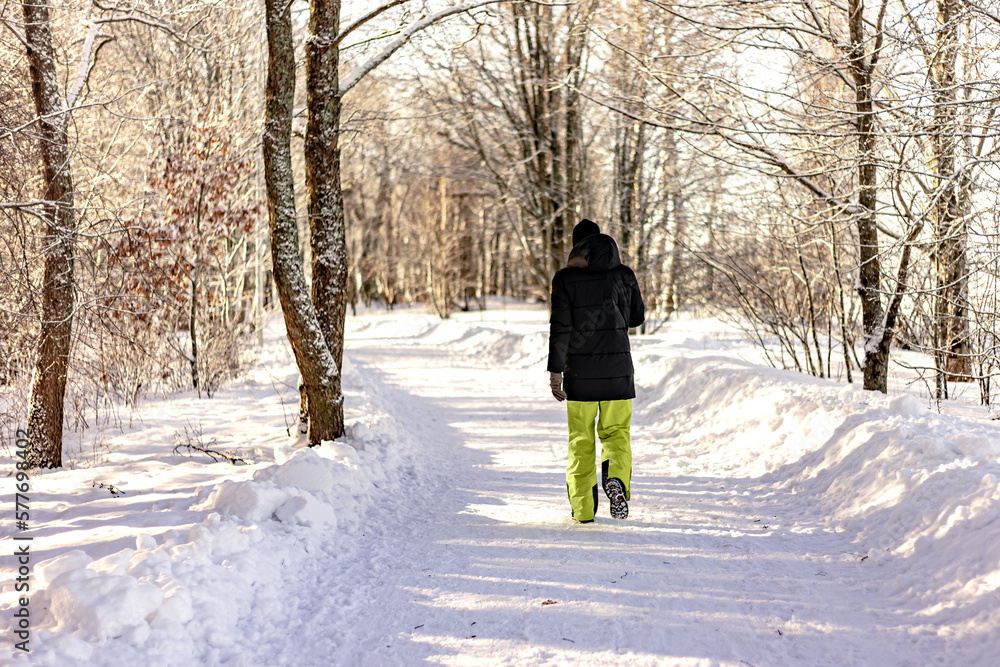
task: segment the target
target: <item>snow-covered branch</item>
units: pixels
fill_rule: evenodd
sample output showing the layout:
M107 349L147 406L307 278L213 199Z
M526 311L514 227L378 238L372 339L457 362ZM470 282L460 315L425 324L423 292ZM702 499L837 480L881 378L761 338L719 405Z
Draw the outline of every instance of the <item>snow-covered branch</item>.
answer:
M343 29L333 42L334 47L338 45L352 32L371 20L392 8L409 2L411 0L390 0L390 1L373 10L367 14L359 18Z
M356 85L359 81L394 54L397 50L407 43L413 35L444 19L457 14L464 13L491 4L496 4L506 0L479 0L468 5L449 8L422 18L409 26L391 43L380 52L365 62L355 67L340 83L340 94L343 95Z
M35 206L41 206L54 204L57 202L42 200L32 202L0 202L0 209L20 209L29 208Z
M26 49L29 48L28 42L23 34L18 31L6 16L0 15L0 21L22 44Z
M180 27L166 23L159 17L135 7L128 8L128 14L118 14L118 4L111 6L104 5L98 0L94 0L94 6L103 11L112 13L112 15L93 20L97 24L107 24L131 22L148 26L169 35L187 47L203 52L208 50L203 46L189 41L190 32L206 20L204 16L184 27L183 32ZM291 4L291 0L285 4Z
M17 210L30 215L44 222L50 222L50 217L32 209L39 206L51 205L56 202L42 200L32 202L0 202L0 210L10 209Z
M820 199L829 202L848 213L856 213L856 207L838 197L821 186L807 174L801 173L783 157L772 149L761 144L739 139L723 129L716 123L704 119L691 121L698 127L697 133L715 135L734 147L739 149L761 161L778 169L784 174L802 185ZM631 119L651 126L680 131L691 131L691 130L654 120L629 111L617 105L597 99L583 91L575 90L578 94L606 108ZM688 102L681 96L677 96L683 101Z
M990 9L970 0L965 0L965 4L975 11L999 24L1000 24L1000 13L993 9Z
M91 69L94 44L99 28L99 24L91 19L93 4L87 8L83 22L89 26L82 50L77 75L65 101L66 110L72 109L74 104L88 77Z

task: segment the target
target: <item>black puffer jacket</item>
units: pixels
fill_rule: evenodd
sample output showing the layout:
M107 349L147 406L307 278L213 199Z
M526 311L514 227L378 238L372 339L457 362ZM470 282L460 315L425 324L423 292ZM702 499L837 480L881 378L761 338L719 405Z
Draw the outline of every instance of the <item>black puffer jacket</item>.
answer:
M618 247L610 236L599 234L582 239L572 250L567 267L557 272L553 277L548 368L549 372L564 372L564 390L571 401L603 401L635 398L634 374L627 328L638 326L644 321L644 306L635 275L631 269L621 263Z

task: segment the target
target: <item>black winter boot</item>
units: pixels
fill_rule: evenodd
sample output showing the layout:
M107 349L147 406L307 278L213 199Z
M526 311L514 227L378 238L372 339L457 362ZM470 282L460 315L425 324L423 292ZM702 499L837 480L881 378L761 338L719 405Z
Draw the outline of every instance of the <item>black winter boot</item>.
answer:
M628 515L628 507L622 482L616 478L610 478L605 485L605 491L610 502L610 514L612 518L619 519L625 519Z

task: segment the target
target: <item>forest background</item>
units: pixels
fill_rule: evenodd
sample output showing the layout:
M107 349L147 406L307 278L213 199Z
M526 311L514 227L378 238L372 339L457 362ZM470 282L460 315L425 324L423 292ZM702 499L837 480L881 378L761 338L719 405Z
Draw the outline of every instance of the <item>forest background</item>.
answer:
M945 400L956 383L973 383L984 406L995 403L1000 369L1000 180L997 107L1000 100L1000 11L978 0L725 0L685 3L648 0L286 1L87 0L0 2L0 381L9 397L0 427L5 444L27 425L30 465L59 467L64 432L120 420L146 396L193 388L206 397L250 364L268 310L281 308L300 372L304 424L313 443L339 436L344 428L340 377L346 312L357 305L430 303L439 315L484 307L487 295L546 300L551 276L566 261L572 225L588 216L616 237L646 296L650 315L641 336L686 311L709 311L739 322L776 364L885 392L890 368L901 366L936 399Z

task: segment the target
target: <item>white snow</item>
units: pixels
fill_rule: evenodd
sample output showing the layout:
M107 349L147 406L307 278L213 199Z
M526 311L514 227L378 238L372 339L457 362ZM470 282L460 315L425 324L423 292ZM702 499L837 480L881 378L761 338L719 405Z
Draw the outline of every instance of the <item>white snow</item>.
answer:
M629 520L613 521L602 497L595 524L573 524L565 497L565 407L550 398L545 307L494 302L486 313L458 313L445 322L418 308L350 317L344 376L349 431L343 439L307 449L296 433L296 374L278 317L269 326L259 365L245 380L205 400L183 393L148 405L125 433L100 435L109 449L102 457L81 448L70 468L33 474L31 494L31 654L0 645L0 663L12 665L391 665L402 664L863 665L994 665L1000 650L1000 428L981 411L962 408L963 418L939 414L913 394L884 395L763 366L752 348L714 319L669 322L659 334L634 338L638 390L633 423L634 475ZM175 435L197 428L215 449L232 450L254 463L243 466L174 454ZM18 604L12 574L4 578L0 606L9 617ZM4 552L13 553L15 529L6 522Z

